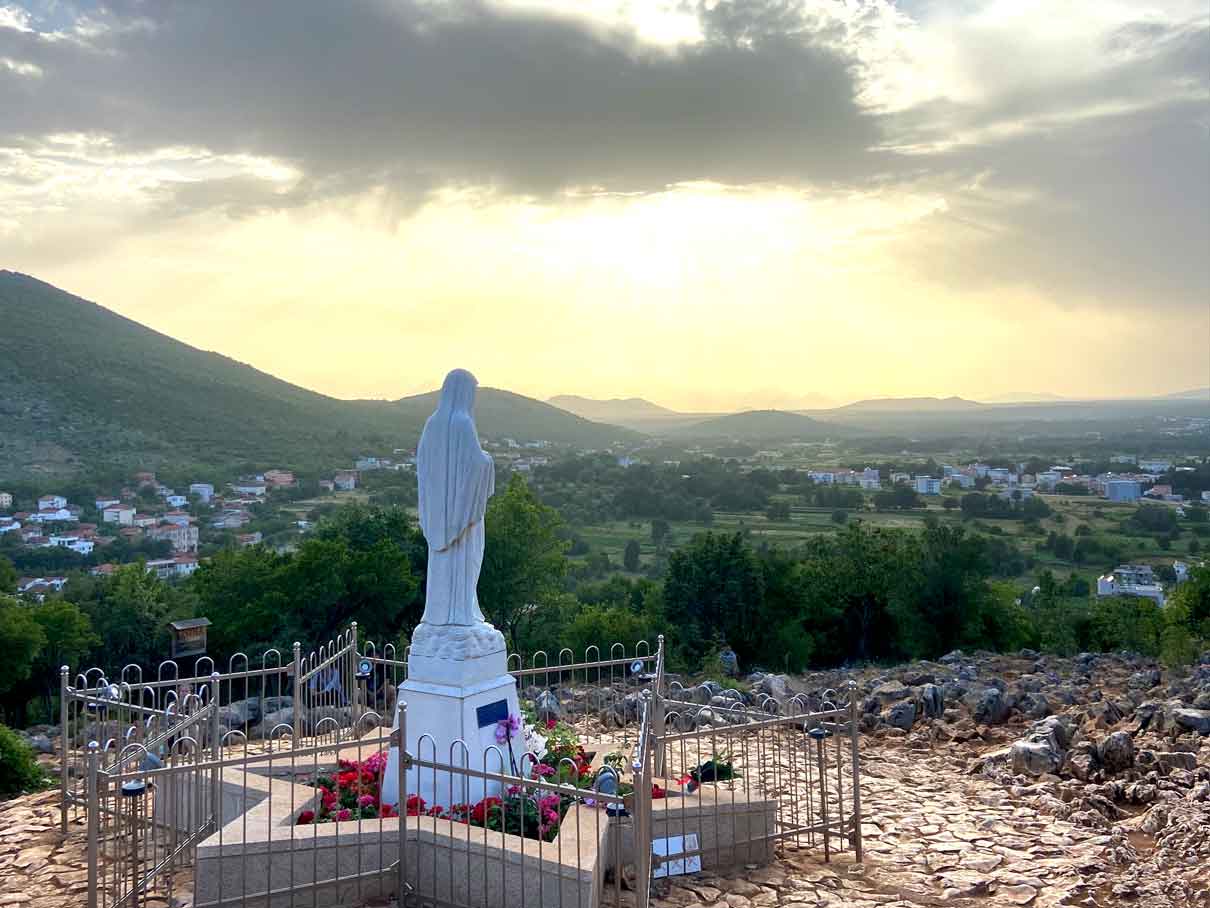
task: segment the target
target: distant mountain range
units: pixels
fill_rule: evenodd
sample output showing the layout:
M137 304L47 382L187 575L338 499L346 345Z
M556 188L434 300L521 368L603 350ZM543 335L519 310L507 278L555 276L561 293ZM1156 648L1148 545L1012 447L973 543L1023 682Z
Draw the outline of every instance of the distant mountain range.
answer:
M1053 402L1062 401L1067 399L1060 395L1045 391L1039 392L1013 391L1001 393L983 398L981 402L986 403L1022 403Z
M175 466L230 470L279 465L326 470L349 464L356 455L413 446L435 402L436 392L392 401L343 401L301 388L217 353L200 350L27 275L0 270L0 479L114 468ZM477 425L484 435L546 440L584 447L604 447L613 441L639 438L630 430L595 423L539 401L484 387L477 399Z
M835 409L848 413L856 411L881 412L915 412L920 413L977 410L984 406L980 403L955 396L945 398L927 397L887 398L876 398L857 401Z
M684 415L641 398L617 398L604 400L588 398L576 395L558 395L547 400L548 404L587 419L609 423L625 425L633 421L673 418Z
M340 400L293 385L220 354L199 350L34 278L0 270L0 480L98 470L175 467L192 473L211 468L229 473L274 465L317 471L347 465L358 455L414 446L438 396L435 391L394 401ZM971 432L1086 431L1092 426L1154 416L1210 415L1210 389L1198 389L1151 399L980 403L957 397L881 398L820 410L758 409L735 413L681 413L640 398L601 401L566 394L544 402L503 390L482 387L477 400L477 424L482 435L595 448L639 442L652 435L680 441L737 439L755 442L809 440L873 432L914 437Z
M837 433L837 427L826 424L804 414L777 410L756 410L718 416L677 427L672 434L689 439L731 439L758 442L780 442L800 440L822 440Z
M547 403L505 390L481 387L476 394L475 421L481 435L493 438L510 437L520 441L542 439L561 444L570 444L585 448L604 448L616 442L636 442L642 436L633 430L588 419ZM429 392L404 398L391 404L408 423L414 423L420 427L437 406L439 390Z

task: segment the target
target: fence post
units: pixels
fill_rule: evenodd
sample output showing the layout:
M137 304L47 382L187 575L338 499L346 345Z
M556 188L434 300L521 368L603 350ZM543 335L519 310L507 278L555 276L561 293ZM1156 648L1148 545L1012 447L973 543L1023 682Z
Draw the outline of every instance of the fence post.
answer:
M350 631L349 654L347 658L347 682L349 694L350 717L353 731L358 732L361 710L359 684L357 676L359 654L358 653L358 626L356 621L352 621Z
M301 731L301 715L303 707L303 689L301 661L301 644L296 641L293 646L294 686L292 705L293 726L292 735L292 748L300 747Z
M863 864L862 821L859 758L859 739L857 693L857 682L850 680L849 685L850 689L849 718L851 743L853 811L852 822L856 863Z
M407 905L408 887L406 879L407 862L406 857L406 837L407 799L406 776L409 759L405 746L407 740L406 725L406 703L397 696L396 703L396 729L392 732L389 746L398 747L397 774L397 786L399 799L396 812L399 832L398 855L397 904L402 908Z
M652 782L650 775L650 752L641 747L632 766L635 790L634 794L635 870L636 875L635 884L636 901L639 908L646 908L650 898L652 854L651 806ZM619 873L624 863L625 853L619 853L616 857Z
M61 726L60 749L60 811L61 831L63 835L67 835L68 827L69 751L69 719L68 684L69 668L66 664L60 668L60 722Z
M87 758L87 850L88 875L87 908L97 908L98 900L98 849L100 804L99 803L98 743L94 740L89 742Z
M658 635L655 690L651 705L653 710L652 732L655 736L654 747L653 777L663 778L666 772L665 746L664 737L666 733L666 709L664 695L664 635Z
M220 676L218 672L212 672L210 681L211 735L211 754L212 762L210 783L211 787L211 805L216 831L222 826L221 774L222 746L222 734L219 709L219 686Z

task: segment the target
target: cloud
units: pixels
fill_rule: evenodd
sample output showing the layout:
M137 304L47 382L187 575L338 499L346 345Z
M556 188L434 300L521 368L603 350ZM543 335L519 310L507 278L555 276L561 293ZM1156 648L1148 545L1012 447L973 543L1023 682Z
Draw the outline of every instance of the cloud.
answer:
M929 216L835 229L862 237L907 273L986 298L995 287L1022 287L1062 305L1194 309L1210 296L1210 183L1205 176L1210 130L1210 22L1202 0L1157 0L1143 8L1126 0L915 2L808 3L797 0L660 0L651 4L544 0L280 0L215 2L122 0L85 6L49 2L0 8L0 202L7 215L0 237L24 250L77 229L54 218L111 220L111 232L176 230L184 219L215 212L236 219L372 200L388 228L426 204L477 196L495 203L512 198L558 208L609 194L650 196L698 182L725 187L740 201L752 187L782 190L808 208L826 197L859 209L870 198L926 197Z
M0 106L16 112L0 124L0 143L19 144L50 132L95 131L132 150L184 144L287 161L305 174L309 196L381 186L479 185L517 194L549 195L576 186L640 192L691 179L730 183L844 181L867 169L868 149L880 141L876 121L858 106L851 61L804 33L785 34L757 24L714 29L704 42L672 49L645 45L624 29L603 30L570 18L505 11L480 3L436 4L404 0L335 4L322 0L280 0L274 3L132 3L109 7L87 41L49 41L33 32L9 32L0 37L0 53L39 67L44 77L20 83L0 70Z
M981 81L957 86L954 98L937 98L892 116L886 132L898 140L904 176L945 194L947 205L897 250L900 261L911 270L951 286L979 289L1017 285L1040 291L1062 306L1077 307L1104 304L1141 309L1177 308L1203 317L1210 287L1210 183L1205 174L1210 155L1210 24L1205 16L1166 22L1136 19L1089 25L1077 40L1050 47L1008 21L995 28L969 26L954 37L972 59L958 68L974 71L976 60L993 63ZM1017 60L1023 51L1032 52L1028 65L997 66L995 60ZM1066 48L1068 60L1055 59Z

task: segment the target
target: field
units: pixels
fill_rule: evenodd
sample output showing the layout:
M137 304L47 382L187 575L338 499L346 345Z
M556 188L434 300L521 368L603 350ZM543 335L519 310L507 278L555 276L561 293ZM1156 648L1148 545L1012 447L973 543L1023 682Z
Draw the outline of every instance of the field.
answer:
M1113 562L1169 563L1186 555L1191 525L1182 520L1180 538L1165 552L1153 536L1123 534L1122 523L1135 511L1135 505L1108 502L1097 498L1072 496L1045 496L1053 512L1032 532L1022 520L982 518L968 520L956 509L943 508L940 496L929 499L926 507L907 511L849 511L848 520L862 520L866 525L921 531L928 517L1013 542L1034 565L1014 578L1023 584L1032 583L1041 570L1050 570L1061 578L1076 573L1091 579L1115 565L1094 558L1081 565L1059 558L1043 547L1050 532L1072 536L1081 525L1091 529L1088 539L1117 546L1122 556ZM702 532L728 533L745 532L753 543L792 548L823 534L835 534L842 526L833 521L833 509L792 505L789 520L770 520L762 513L715 513L713 523L670 522L670 548L678 548ZM574 527L575 532L589 547L589 552L578 557L582 561L592 554L603 553L620 569L626 544L633 539L639 541L641 562L646 565L659 556L648 521L613 521L604 524Z

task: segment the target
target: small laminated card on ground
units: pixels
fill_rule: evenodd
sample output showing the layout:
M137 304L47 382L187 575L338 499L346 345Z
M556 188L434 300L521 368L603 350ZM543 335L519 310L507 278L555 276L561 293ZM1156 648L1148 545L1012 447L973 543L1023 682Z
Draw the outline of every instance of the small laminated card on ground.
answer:
M654 839L652 845L653 854L661 859L659 866L653 869L652 878L681 875L700 872L702 868L701 854L695 854L687 858L675 856L698 851L698 834L689 834L684 836L675 836Z

